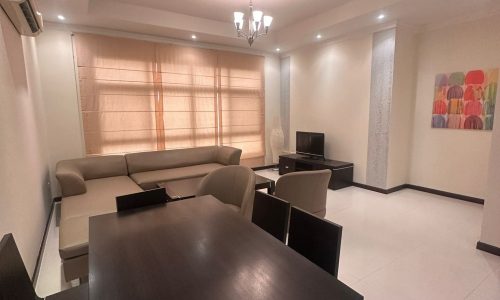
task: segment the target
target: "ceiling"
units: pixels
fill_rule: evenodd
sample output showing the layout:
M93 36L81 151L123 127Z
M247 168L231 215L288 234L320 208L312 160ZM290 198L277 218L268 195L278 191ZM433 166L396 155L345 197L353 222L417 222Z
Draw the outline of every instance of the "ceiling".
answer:
M114 2L131 4L183 14L223 22L232 23L233 19L233 12L238 11L248 13L249 0L191 0L173 1L151 0L113 0ZM260 0L253 0L254 9L262 10L264 14L273 16L275 21L272 27L278 29L290 24L313 16L327 10L330 10L349 1L350 0L317 0L313 1L295 0L276 0L272 1Z
M500 0L317 0L253 0L254 7L274 17L269 35L258 39L251 48L272 52L278 47L284 52L318 41L314 38L319 32L323 36L322 40L331 40L355 32L376 30L397 22L423 29L461 22L478 18L482 16L500 13ZM196 42L210 43L248 48L246 41L236 38L232 17L234 11L248 12L248 0L38 0L39 7L46 21L97 27L178 39L190 40L193 33L197 36ZM59 14L64 15L67 20L61 21L56 18ZM377 17L383 13L386 17L380 21Z

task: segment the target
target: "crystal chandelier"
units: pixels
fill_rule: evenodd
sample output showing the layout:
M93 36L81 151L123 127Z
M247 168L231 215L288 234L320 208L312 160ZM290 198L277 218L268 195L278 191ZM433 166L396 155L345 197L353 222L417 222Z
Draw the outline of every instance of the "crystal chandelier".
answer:
M250 0L249 9L249 14L247 22L247 26L246 30L243 28L245 24L244 19L244 13L240 12L234 12L234 21L238 36L246 39L251 47L256 38L263 35L267 34L273 19L271 16L263 16L263 12L258 10L253 10L252 0Z

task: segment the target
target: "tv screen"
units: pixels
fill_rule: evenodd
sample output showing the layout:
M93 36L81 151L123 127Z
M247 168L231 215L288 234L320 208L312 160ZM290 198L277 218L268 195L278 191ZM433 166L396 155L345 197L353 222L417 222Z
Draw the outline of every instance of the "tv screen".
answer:
M311 156L324 157L324 133L304 132L296 131L296 153L303 154Z

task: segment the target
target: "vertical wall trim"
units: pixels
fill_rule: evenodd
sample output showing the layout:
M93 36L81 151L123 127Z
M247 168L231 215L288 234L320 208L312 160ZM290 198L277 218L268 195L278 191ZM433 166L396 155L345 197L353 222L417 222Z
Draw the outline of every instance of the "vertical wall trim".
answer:
M284 149L289 149L290 139L290 57L285 57L280 59L280 87L281 91L280 95L280 104L281 126L283 131L284 139Z
M396 28L374 33L373 37L371 78L370 97L369 122L367 165L367 174L366 178L367 184L373 186L384 189L387 188L387 177L388 161L390 118L390 113L392 98L392 92L394 68L395 44Z

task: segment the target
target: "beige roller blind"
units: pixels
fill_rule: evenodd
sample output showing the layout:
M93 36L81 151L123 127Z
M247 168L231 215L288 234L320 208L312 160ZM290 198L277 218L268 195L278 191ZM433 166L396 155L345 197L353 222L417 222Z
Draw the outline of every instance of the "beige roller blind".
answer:
M217 53L211 50L189 47L184 47L172 45L157 45L157 60L160 69L163 101L162 106L165 145L167 149L205 146L218 144L218 133L216 113L217 102L216 89L216 73Z
M119 153L157 149L157 135L155 121L155 96L153 74L155 59L155 44L142 41L87 34L75 34L74 37L78 71L81 109L86 150L87 155Z
M83 128L87 155L93 155L165 149L185 148L212 145L227 145L242 149L242 158L254 161L263 159L265 154L264 137L264 58L259 56L127 39L80 33L74 35L78 71Z
M218 61L219 75L219 84L220 138L222 144L242 149L242 159L264 158L265 153L265 143L264 136L265 132L264 117L264 57L230 52L219 52Z

